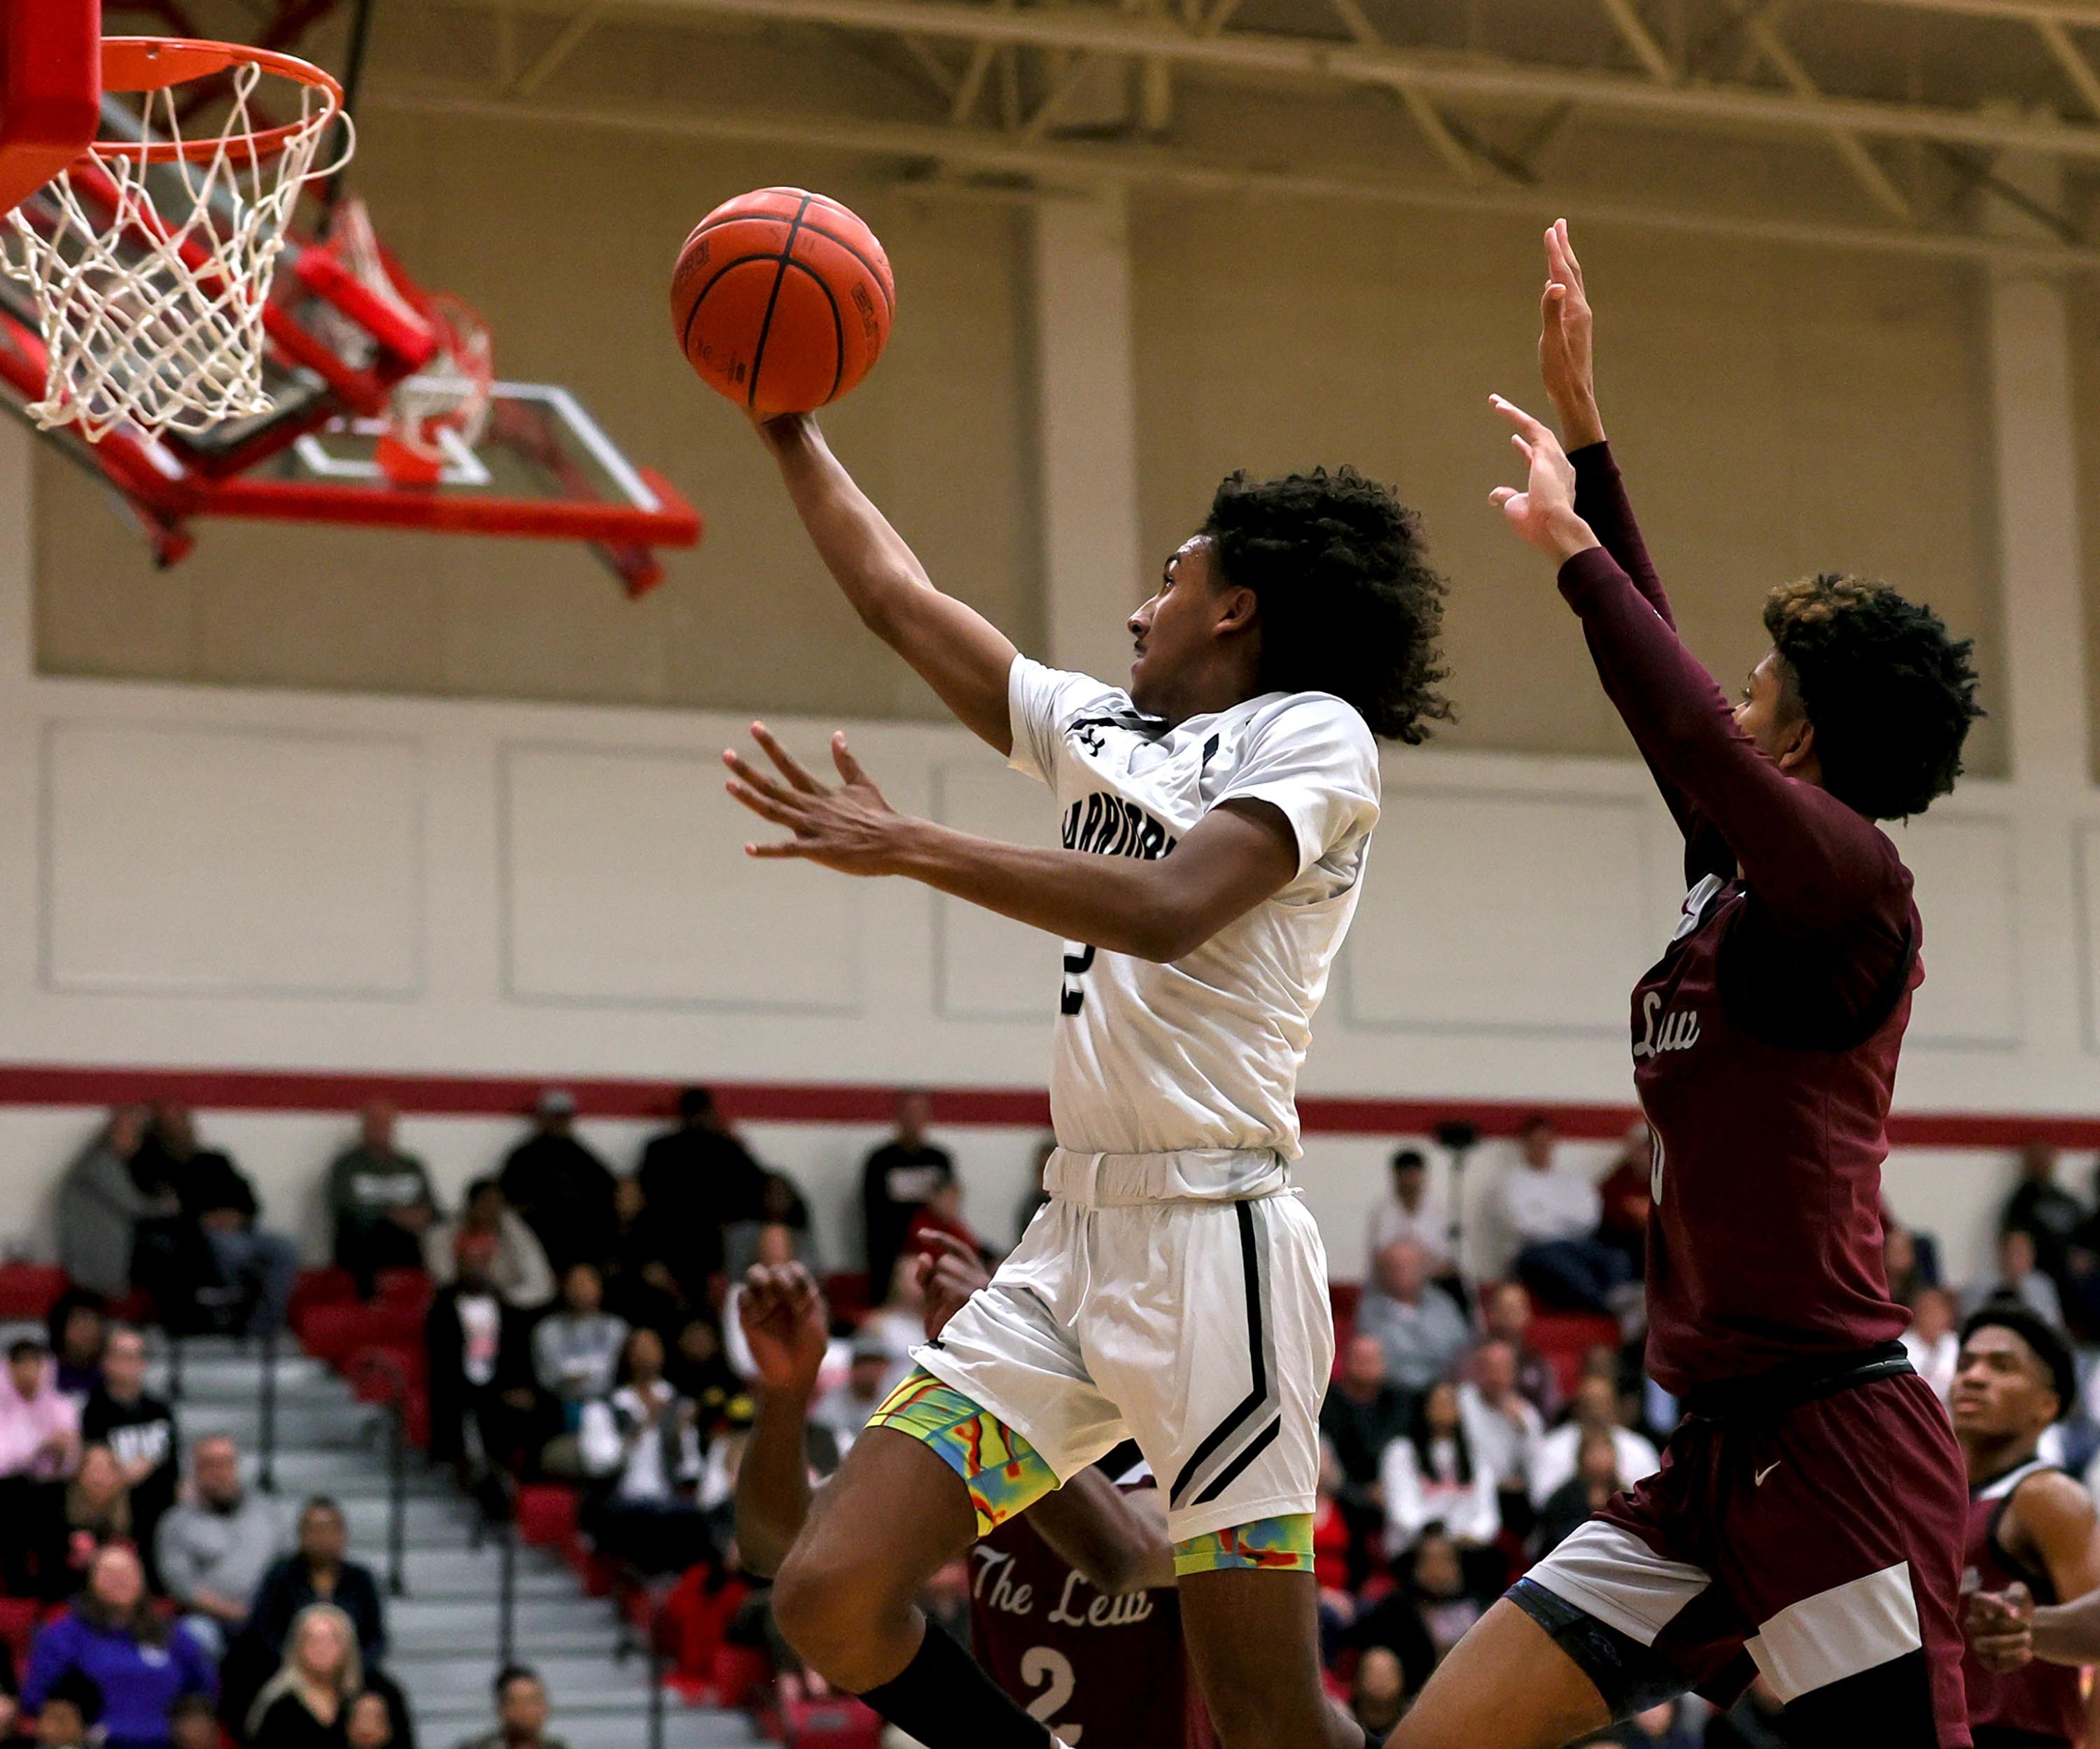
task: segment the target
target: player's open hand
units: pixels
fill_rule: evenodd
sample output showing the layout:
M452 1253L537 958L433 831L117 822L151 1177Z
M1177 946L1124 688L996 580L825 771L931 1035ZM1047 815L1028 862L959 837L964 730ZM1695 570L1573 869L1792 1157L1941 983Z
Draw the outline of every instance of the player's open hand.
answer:
M1490 498L1520 538L1563 561L1599 543L1574 510L1575 473L1553 431L1531 415L1498 395L1489 398L1495 412L1513 427L1512 443L1528 465L1528 480L1525 487L1497 487Z
M1542 298L1539 360L1543 385L1557 412L1567 447L1577 447L1600 440L1604 434L1596 409L1593 360L1593 319L1579 261L1576 258L1565 220L1558 220L1545 233L1547 277Z
M1965 1598L1962 1630L1979 1662L1988 1670L2001 1673L2020 1669L2033 1659L2032 1625L2035 1604L2025 1585L2015 1581L2003 1593L1974 1592Z
M829 1343L824 1302L814 1279L801 1263L792 1263L753 1266L747 1273L738 1301L738 1317L757 1366L758 1383L767 1390L808 1396L813 1391Z
M929 1339L938 1338L949 1320L977 1290L987 1284L990 1278L977 1252L955 1235L935 1231L924 1236L924 1248L915 1263L918 1281L924 1296L924 1326Z
M822 784L789 754L761 721L752 725L752 738L768 756L779 775L763 773L732 749L722 756L733 775L727 791L746 808L793 835L788 840L746 844L746 854L760 858L796 858L813 861L843 873L863 876L894 873L905 819L891 808L849 751L843 733L833 735L831 751L842 783L832 787Z

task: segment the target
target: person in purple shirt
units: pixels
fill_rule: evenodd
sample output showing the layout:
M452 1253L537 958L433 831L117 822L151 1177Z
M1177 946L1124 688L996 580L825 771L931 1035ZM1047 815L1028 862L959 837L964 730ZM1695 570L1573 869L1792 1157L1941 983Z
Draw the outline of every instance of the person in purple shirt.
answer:
M21 1697L23 1709L33 1714L68 1672L78 1672L96 1685L106 1703L101 1725L108 1749L169 1749L169 1709L183 1695L216 1694L216 1676L209 1661L192 1638L161 1619L146 1595L143 1571L135 1553L126 1544L111 1544L97 1553L82 1592L66 1610L44 1626L33 1645Z
M1688 895L1664 957L1635 985L1630 1012L1635 1083L1654 1138L1647 1253L1649 1372L1686 1410L1658 1473L1616 1496L1510 1590L1434 1676L1392 1740L1398 1749L1552 1749L1694 1688L1726 1703L1760 1674L1784 1706L1788 1740L1799 1749L1969 1749L1957 1610L1966 1477L1943 1410L1900 1346L1908 1313L1890 1297L1883 1267L1880 1172L1897 1059L1922 963L1911 875L1877 822L1915 815L1952 787L1977 705L1970 645L1884 584L1826 574L1776 589L1762 615L1772 644L1734 707L1682 641L1607 445L1593 392L1587 295L1563 224L1549 231L1541 362L1573 457L1546 426L1497 397L1530 475L1493 496L1515 533L1552 555L1602 681L1684 834Z

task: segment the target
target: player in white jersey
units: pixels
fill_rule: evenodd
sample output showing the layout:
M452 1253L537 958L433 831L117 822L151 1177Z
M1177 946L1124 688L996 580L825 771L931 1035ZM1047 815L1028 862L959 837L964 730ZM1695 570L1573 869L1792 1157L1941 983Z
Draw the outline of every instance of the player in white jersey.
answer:
M1066 938L1050 1090L1059 1146L1045 1177L1051 1199L997 1275L915 1357L919 1367L876 1415L780 1567L774 1602L783 1629L808 1662L933 1749L1039 1748L1047 1734L912 1606L924 1579L981 1535L1133 1437L1166 1487L1187 1640L1226 1749L1361 1749L1365 1734L1327 1699L1321 1681L1311 1546L1319 1407L1333 1359L1325 1259L1317 1228L1288 1181L1300 1148L1294 1096L1312 1019L1358 898L1380 793L1376 736L1414 742L1444 713L1436 646L1444 588L1424 562L1415 521L1385 490L1348 470L1221 484L1202 527L1168 559L1158 589L1128 620L1137 655L1127 689L1032 663L972 609L934 589L912 554L828 452L811 419L792 416L762 427L811 538L862 619L922 674L964 723L1055 792L1064 848L1048 851L993 843L895 813L835 736L838 786L820 783L756 724L772 773L730 752L731 794L792 835L749 848L860 874L902 874Z

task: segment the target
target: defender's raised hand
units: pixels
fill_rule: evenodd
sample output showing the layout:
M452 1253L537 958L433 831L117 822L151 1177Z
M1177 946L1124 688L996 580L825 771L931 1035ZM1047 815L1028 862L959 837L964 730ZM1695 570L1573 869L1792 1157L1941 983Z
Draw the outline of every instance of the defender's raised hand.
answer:
M1528 479L1525 487L1498 487L1490 499L1520 538L1562 562L1599 544L1594 534L1574 510L1575 474L1555 434L1536 418L1499 396L1491 396L1491 406L1513 428L1512 443L1527 463Z
M746 845L747 854L760 858L796 858L814 861L841 873L871 876L898 872L897 856L907 822L887 802L848 749L843 733L833 735L831 752L843 783L833 788L820 783L789 754L762 722L752 725L752 735L777 769L778 778L761 773L732 749L722 756L734 776L727 786L729 794L754 813L792 833L789 840Z
M823 1300L814 1279L801 1264L793 1263L754 1266L748 1271L738 1302L739 1319L758 1370L757 1381L764 1390L806 1397L813 1392L829 1343Z
M990 1279L977 1252L952 1234L933 1231L925 1235L924 1248L916 1262L917 1280L924 1296L924 1326L929 1339L938 1338L949 1319Z
M1604 434L1596 404L1592 351L1593 320L1580 264L1574 253L1565 220L1558 220L1544 233L1548 275L1542 296L1539 356L1542 379L1560 420L1565 447L1571 450L1603 440Z

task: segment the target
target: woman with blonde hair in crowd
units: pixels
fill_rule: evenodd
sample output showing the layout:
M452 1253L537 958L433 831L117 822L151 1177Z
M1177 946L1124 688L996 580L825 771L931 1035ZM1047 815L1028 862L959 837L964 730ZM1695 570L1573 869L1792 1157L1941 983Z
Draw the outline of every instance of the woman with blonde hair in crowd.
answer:
M348 1712L364 1682L356 1630L346 1612L331 1604L315 1603L301 1610L293 1621L281 1667L260 1692L249 1716L249 1749L344 1749Z

